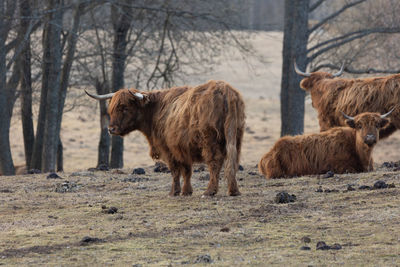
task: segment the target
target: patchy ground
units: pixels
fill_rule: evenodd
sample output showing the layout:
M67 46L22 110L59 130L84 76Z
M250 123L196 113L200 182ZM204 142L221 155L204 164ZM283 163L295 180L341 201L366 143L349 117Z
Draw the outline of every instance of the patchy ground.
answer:
M391 168L381 168L374 172L361 174L337 175L327 179L322 176L267 180L260 176L254 166L244 166L244 170L238 172L238 181L242 195L238 197L226 197L226 183L222 182L217 197L203 199L200 194L205 190L208 180L206 171L195 172L193 179L194 195L190 197L168 197L171 179L169 173L155 173L152 166L145 168L146 174L130 174L132 170L102 172L87 171L71 173L59 173L60 178L46 178L48 174L37 174L2 178L0 186L0 265L56 265L60 266L105 264L145 266L169 266L213 263L218 266L246 265L250 266L276 264L292 265L330 266L334 264L357 265L394 266L400 262L400 173L397 166L387 165ZM276 203L280 199L285 202L282 191L288 192L287 203Z

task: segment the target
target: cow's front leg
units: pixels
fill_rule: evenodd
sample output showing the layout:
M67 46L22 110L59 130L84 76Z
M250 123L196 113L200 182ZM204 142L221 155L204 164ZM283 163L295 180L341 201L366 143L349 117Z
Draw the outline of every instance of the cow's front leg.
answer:
M172 183L171 190L169 194L171 196L177 196L179 195L181 191L180 180L180 175L181 171L178 165L174 162L169 164L169 168L171 172L172 176Z
M187 164L183 164L182 169L181 167L181 172L184 180L182 194L184 196L188 196L192 195L193 191L193 189L191 185L191 181L192 169L191 165Z

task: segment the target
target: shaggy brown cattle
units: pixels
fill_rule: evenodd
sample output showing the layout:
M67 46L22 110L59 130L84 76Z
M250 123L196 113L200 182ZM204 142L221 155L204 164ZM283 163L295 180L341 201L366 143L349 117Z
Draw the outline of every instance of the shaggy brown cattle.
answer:
M170 195L178 195L181 191L180 178L181 174L184 179L182 195L191 195L193 190L191 184L192 164L196 162L204 162L208 165L210 173L210 179L207 189L203 194L209 196L217 194L218 188L219 174L225 160L224 175L228 184L228 195L235 196L240 194L235 177L238 166L243 134L245 116L244 111L244 103L239 92L223 81L209 81L208 83L191 88L187 86L149 92L140 92L134 89L123 89L111 94L100 96L87 94L97 99L104 99L111 98L108 111L110 115L109 133L122 136L137 129L145 135L150 146L150 156L156 159L160 159L168 164L173 177Z
M386 127L380 130L380 138L387 137L400 128L400 108L398 108L400 103L400 74L392 75L384 77L380 77L356 79L352 79L336 78L341 74L343 69L338 73L333 75L325 72L304 73L298 69L295 64L295 69L298 74L305 77L300 83L300 87L311 94L312 102L312 106L318 111L318 115L320 130L324 131L336 126L346 126L345 121L340 111L352 116L365 112L372 112L385 113L396 106L396 108L391 117L391 123Z
M287 136L280 138L269 152L264 155L259 163L259 171L268 178L286 177L325 173L328 171L332 171L336 173L357 172L369 171L373 169L372 150L379 138L379 129L383 127L390 121L386 118L392 111L383 115L376 113L362 113L354 117L345 116L348 127L335 127L322 133L296 136Z

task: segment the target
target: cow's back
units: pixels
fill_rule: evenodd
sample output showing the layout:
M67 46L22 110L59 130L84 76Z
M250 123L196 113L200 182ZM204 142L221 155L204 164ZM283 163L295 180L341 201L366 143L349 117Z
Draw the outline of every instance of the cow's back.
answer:
M236 113L233 118L238 121L238 128L244 128L244 103L239 93L232 87L228 84L222 81L209 81L208 83L194 87L179 87L169 89L163 98L160 110L155 119L156 121L159 137L164 144L164 148L168 149L171 154L179 160L185 161L190 158L193 161L201 161L201 152L204 138L208 135L215 136L216 145L225 146L225 137L224 128L230 107L235 106Z

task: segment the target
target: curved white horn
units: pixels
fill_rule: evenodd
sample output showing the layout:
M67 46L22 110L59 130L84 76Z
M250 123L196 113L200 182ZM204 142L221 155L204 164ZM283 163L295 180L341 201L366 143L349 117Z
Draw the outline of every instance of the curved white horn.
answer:
M294 62L294 68L296 73L301 76L306 77L310 77L311 75L311 73L302 72L301 69L300 71L297 65L295 60Z
M135 96L140 99L143 99L144 98L143 94L139 93L134 93L134 97Z
M388 116L393 112L395 108L392 108L388 113L381 115L381 117L382 119L387 117Z
M91 94L89 93L85 90L84 90L87 95L95 99L99 100L103 100L112 98L115 93L111 93L103 95Z
M338 77L338 76L342 75L342 74L344 70L344 62L341 67L341 68L337 73L333 74L334 77Z
M344 113L345 112L340 111L346 119L353 120L354 120L354 117L349 116Z

